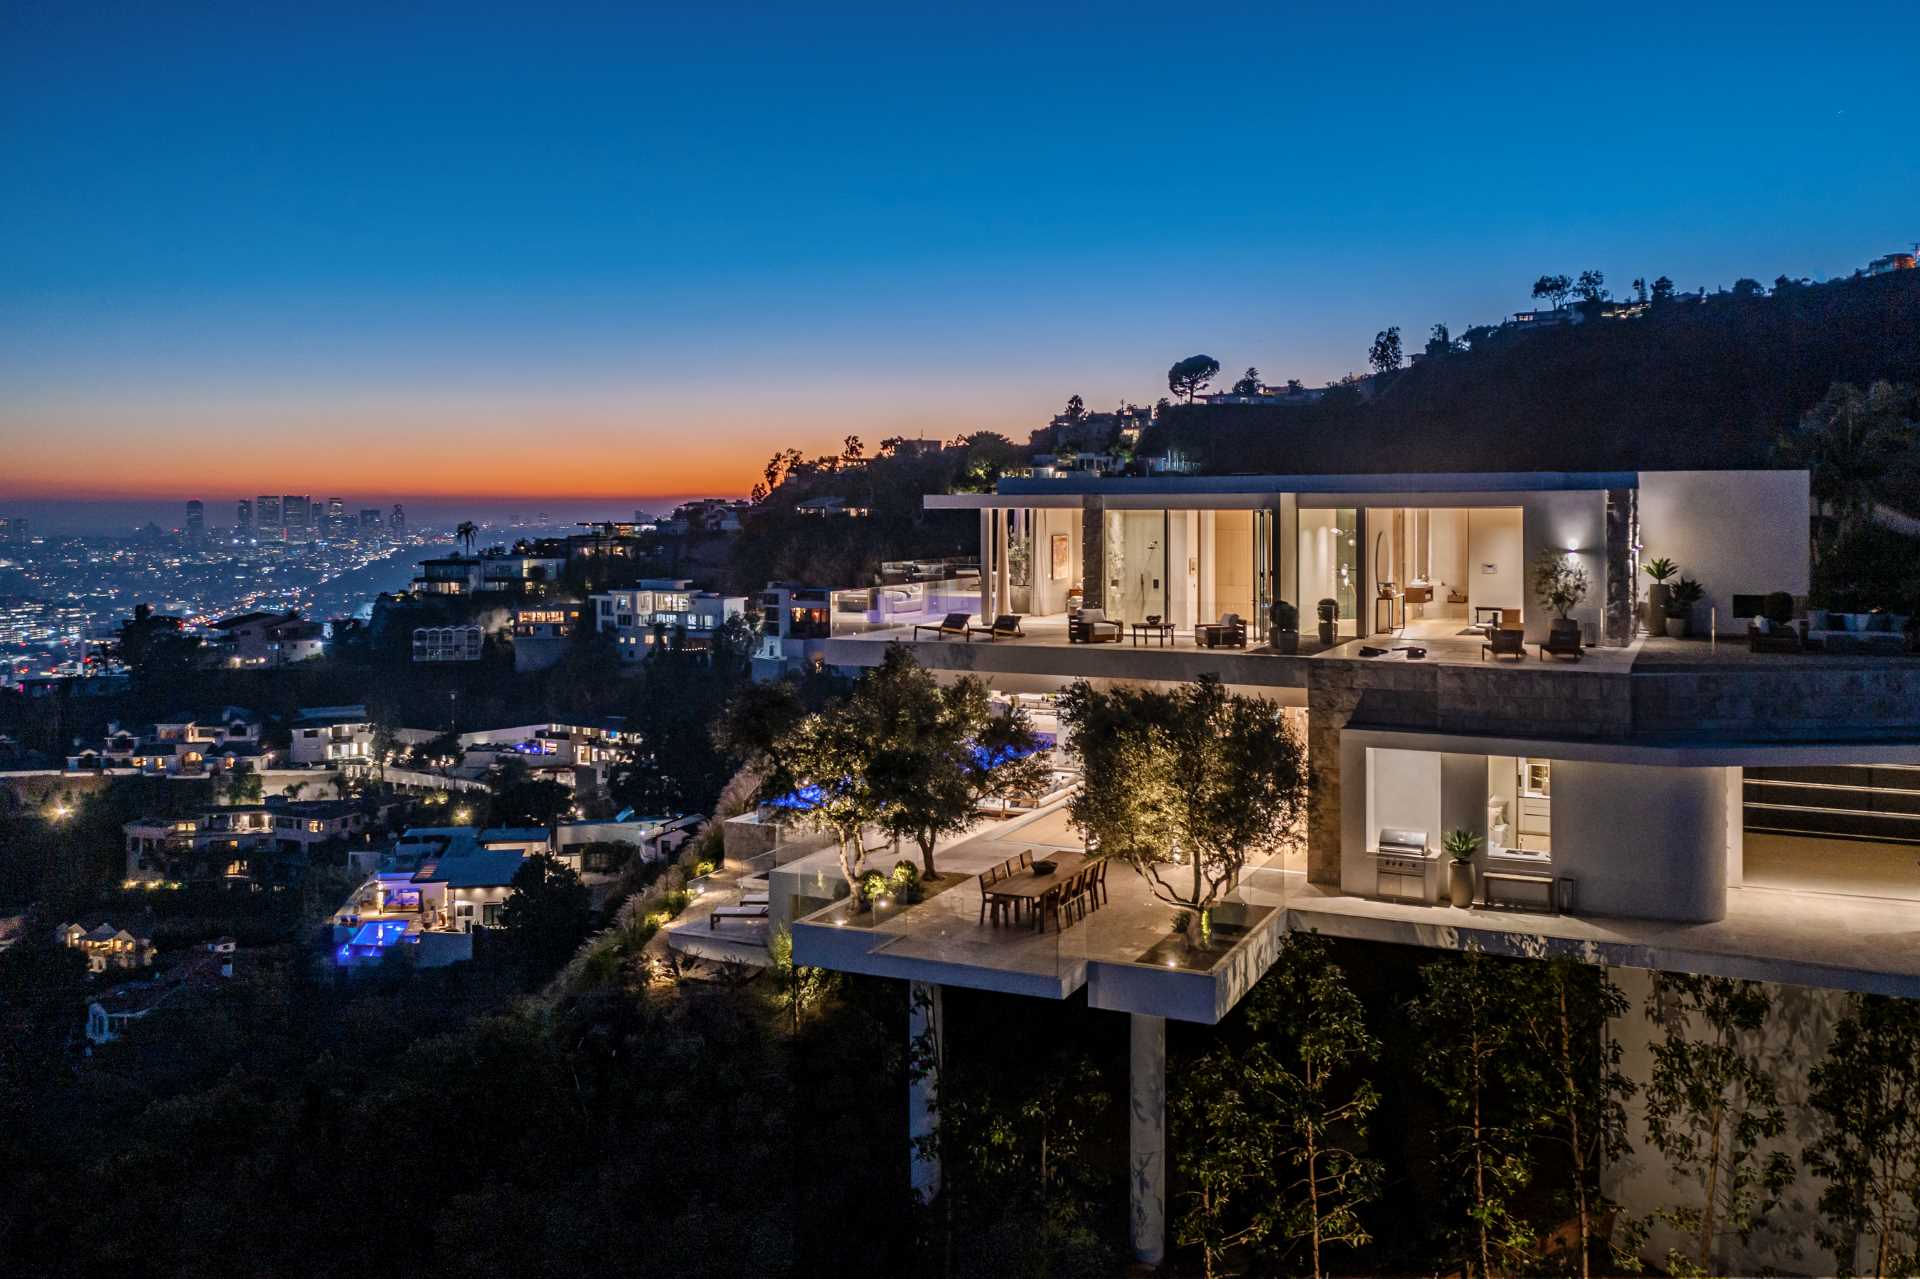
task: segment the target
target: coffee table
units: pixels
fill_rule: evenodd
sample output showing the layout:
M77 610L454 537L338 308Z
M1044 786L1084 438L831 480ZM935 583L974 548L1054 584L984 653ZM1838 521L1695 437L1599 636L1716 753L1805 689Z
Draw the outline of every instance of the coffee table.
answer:
M1154 637L1159 646L1170 646L1174 643L1175 627L1170 623L1157 623L1137 622L1132 624L1132 638L1134 646L1140 646L1148 636Z

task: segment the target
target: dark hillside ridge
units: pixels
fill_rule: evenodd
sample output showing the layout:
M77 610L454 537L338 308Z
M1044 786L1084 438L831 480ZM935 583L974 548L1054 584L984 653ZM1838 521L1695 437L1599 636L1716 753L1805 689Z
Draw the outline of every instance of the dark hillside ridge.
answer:
M1232 405L1175 406L1149 434L1142 451L1176 450L1208 473L1358 473L1573 470L1587 471L1764 468L1773 464L1773 443L1836 382L1920 381L1920 270L1794 288L1763 298L1710 297L1699 303L1674 303L1630 320L1595 320L1569 327L1498 335L1470 352L1422 362L1383 379L1371 400L1337 390L1317 405L1296 408Z

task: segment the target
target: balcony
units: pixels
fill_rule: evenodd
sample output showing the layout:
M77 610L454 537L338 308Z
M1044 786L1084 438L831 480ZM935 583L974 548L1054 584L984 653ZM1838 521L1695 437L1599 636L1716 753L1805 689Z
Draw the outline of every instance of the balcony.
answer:
M1109 862L1104 903L1078 919L1037 928L1028 919L995 921L982 907L979 874L1025 852L1038 859L1082 854L1082 839L1067 823L1064 803L987 827L936 853L944 884L921 903L905 906L881 902L870 912L855 912L842 900L794 921L794 961L831 969L1062 1000L1085 986L1092 1006L1211 1023L1223 1016L1271 962L1284 926L1284 868L1279 859L1246 872L1238 889L1214 911L1214 945L1204 953L1190 954L1174 929L1175 908L1155 897L1144 880L1122 861ZM892 859L870 857L869 864L884 870ZM812 857L832 861L831 850Z

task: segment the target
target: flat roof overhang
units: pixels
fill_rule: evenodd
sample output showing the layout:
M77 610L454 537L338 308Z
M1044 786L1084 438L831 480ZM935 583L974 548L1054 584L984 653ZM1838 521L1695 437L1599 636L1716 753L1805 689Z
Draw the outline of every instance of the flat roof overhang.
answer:
M1161 476L1114 479L1102 477L1007 478L993 494L929 494L923 499L926 509L1076 509L1097 498L1106 509L1251 509L1277 506L1283 496L1294 496L1303 506L1320 507L1360 504L1395 504L1397 500L1415 495L1437 505L1500 505L1495 497L1548 492L1594 492L1639 487L1638 472L1508 472L1486 473L1230 476Z
M1449 733L1425 730L1349 725L1341 730L1342 742L1372 748L1468 754L1528 756L1584 762L1673 767L1779 767L1859 764L1920 764L1920 741L1913 738L1862 738L1843 740L1753 740L1697 738L1570 739L1546 737Z

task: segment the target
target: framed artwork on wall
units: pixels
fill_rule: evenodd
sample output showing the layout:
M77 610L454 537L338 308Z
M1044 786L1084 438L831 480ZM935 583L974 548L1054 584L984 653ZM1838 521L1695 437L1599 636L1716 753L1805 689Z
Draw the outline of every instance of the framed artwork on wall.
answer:
M1065 579L1069 570L1069 537L1063 533L1053 533L1050 538L1050 580L1057 581Z

